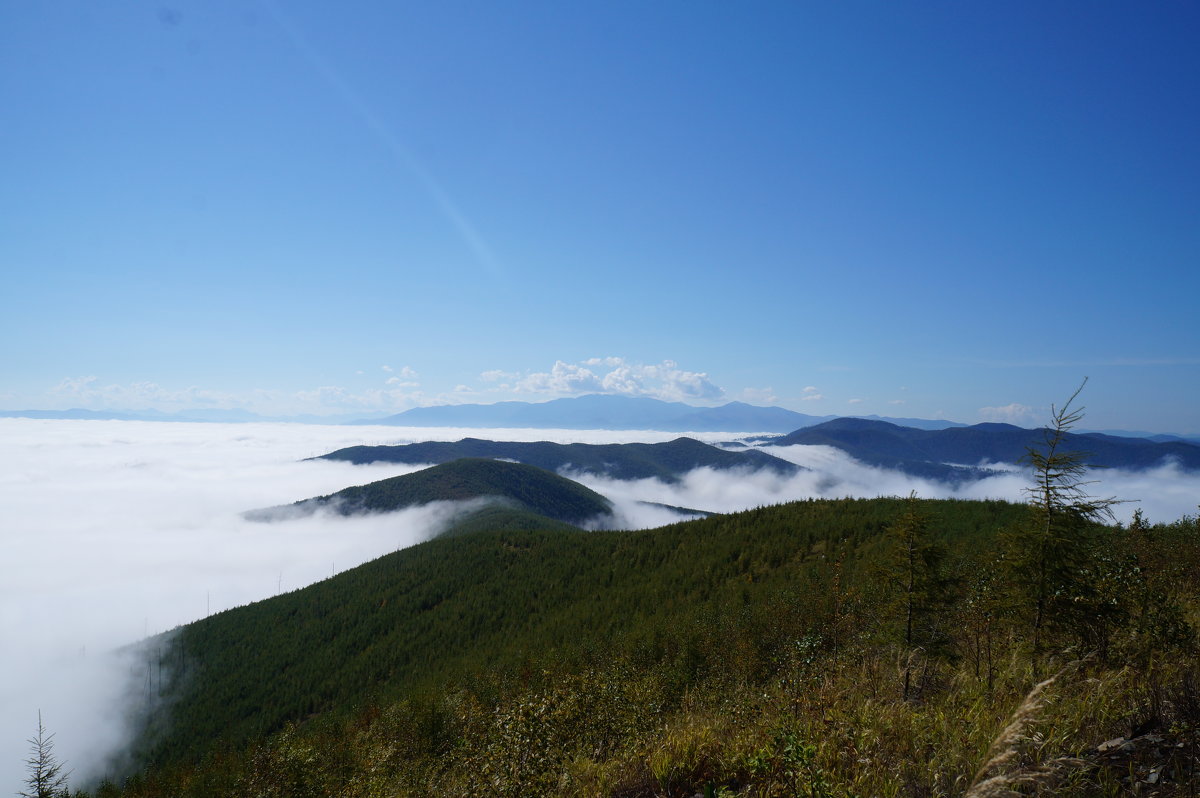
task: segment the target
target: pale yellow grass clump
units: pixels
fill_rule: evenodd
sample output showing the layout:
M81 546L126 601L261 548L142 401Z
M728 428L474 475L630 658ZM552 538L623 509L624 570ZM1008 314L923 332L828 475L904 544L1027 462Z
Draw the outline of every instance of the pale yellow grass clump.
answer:
M976 774L964 798L1011 798L1022 794L1012 789L1017 786L1048 786L1058 781L1070 771L1084 764L1081 760L1069 757L1060 757L1041 764L1021 764L1020 760L1032 740L1027 731L1037 720L1046 700L1046 692L1062 674L1061 672L1034 686L1011 717L1009 723L989 748L986 761Z

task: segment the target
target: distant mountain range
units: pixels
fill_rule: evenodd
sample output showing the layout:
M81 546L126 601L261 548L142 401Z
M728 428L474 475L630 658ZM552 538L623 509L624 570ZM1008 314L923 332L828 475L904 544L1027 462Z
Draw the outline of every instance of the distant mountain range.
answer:
M876 420L844 418L801 429L766 442L764 446L809 445L833 446L868 464L902 470L913 475L959 480L987 476L986 469L976 468L981 463L1019 463L1029 448L1043 444L1044 431L1027 429L1000 423L988 423L942 430L921 430ZM1109 468L1142 469L1153 467L1169 460L1188 470L1200 469L1200 446L1178 440L1162 442L1143 438L1128 438L1098 433L1068 434L1063 439L1068 450L1087 453L1089 466Z
M1182 435L1153 433L1146 431L1139 431L1107 429L1105 430L1080 430L1078 434L1096 434L1128 438L1142 438L1154 442L1179 442L1190 443L1194 445L1200 445L1200 436L1194 435Z
M718 407L701 407L643 397L593 394L538 403L512 401L489 404L445 405L415 408L392 416L353 423L427 427L600 429L619 430L657 430L679 432L785 432L831 420L837 416L814 416L777 407L763 407L734 401ZM887 420L918 428L939 429L962 425L954 422L896 418Z
M724 470L739 468L751 470L767 469L781 475L789 476L799 471L799 466L759 450L727 451L684 436L669 442L651 444L639 443L615 444L561 444L549 442L505 442L466 438L456 442L426 442L392 446L356 446L338 450L313 459L339 460L359 464L382 462L413 464L439 464L466 457L512 460L556 472L564 469L622 480L655 478L672 483L689 471L702 467Z
M485 404L443 405L417 408L387 416L357 414L269 416L238 409L198 409L169 413L153 410L22 410L0 411L0 418L20 418L87 420L121 420L236 423L245 422L380 425L426 427L645 430L676 432L737 432L788 433L843 418L835 415L816 416L772 406L766 408L735 401L716 407L702 407L641 397L592 394L537 403L514 401ZM915 429L933 431L967 427L957 421L871 416L849 418L883 422ZM1099 430L1100 435L1164 443L1188 443L1200 446L1200 436L1112 430Z

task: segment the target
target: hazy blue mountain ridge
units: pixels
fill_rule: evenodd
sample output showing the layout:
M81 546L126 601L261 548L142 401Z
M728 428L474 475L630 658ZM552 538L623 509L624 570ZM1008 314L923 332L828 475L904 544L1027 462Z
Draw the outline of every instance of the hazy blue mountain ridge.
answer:
M899 469L915 474L934 475L946 464L973 465L983 463L1020 463L1030 447L1040 447L1044 441L1045 431L1000 423L987 423L941 430L920 430L880 421L843 418L795 431L785 436L767 441L764 446L804 444L833 446L868 464ZM1105 468L1146 469L1172 460L1186 470L1200 469L1200 447L1181 441L1158 442L1139 438L1128 438L1097 433L1077 434L1068 433L1064 439L1065 450L1085 453L1090 466Z
M717 407L701 407L643 397L591 394L536 403L513 401L484 404L445 405L415 408L386 418L354 423L412 426L493 427L580 429L649 429L684 432L786 432L836 418L832 416L814 416L778 407L763 407L734 401ZM938 429L956 425L956 422L915 419L898 419L918 426Z
M76 408L68 410L0 410L0 418L87 420L117 420L237 423L261 422L485 428L491 427L637 430L648 429L677 432L742 432L787 433L842 418L857 418L869 421L882 421L909 428L933 431L968 426L961 423L938 419L869 416L814 416L774 406L757 406L735 401L716 407L702 407L644 397L592 394L540 402L507 401L490 404L442 405L416 408L396 414L365 413L326 415L264 415L241 409L204 408L169 412L150 409L136 410L96 410ZM1200 448L1200 435L1121 430L1081 430L1079 434L1094 434L1158 442L1186 443Z

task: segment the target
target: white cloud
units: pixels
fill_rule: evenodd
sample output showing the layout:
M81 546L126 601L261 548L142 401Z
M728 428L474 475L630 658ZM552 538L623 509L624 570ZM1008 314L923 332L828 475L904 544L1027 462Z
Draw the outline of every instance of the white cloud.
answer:
M86 395L89 392L95 390L92 386L98 381L98 377L93 375L71 378L65 378L55 387L50 391L55 394L74 397Z
M334 410L397 410L423 403L430 398L420 389L417 372L406 366L398 370L385 367L393 374L384 381L385 388L357 391L341 386L328 385L286 393L256 389L243 394L236 394L194 387L179 390L164 388L156 383L144 381L127 384L102 384L95 375L64 379L50 391L59 404L109 410L135 410L153 409L165 412L176 412L199 408L247 410L267 414L318 413Z
M331 409L346 410L396 410L421 403L426 397L422 391L401 390L410 387L417 387L417 383L395 383L392 389L372 389L356 392L341 386L321 386L315 389L298 391L293 395L301 410L318 412Z
M772 405L778 402L778 397L771 387L764 388L745 388L741 394L741 400L750 404L767 405Z
M593 366L615 367L623 365L625 362L623 358L609 356L601 358L590 358L584 361L584 365Z
M634 396L644 395L646 391L644 380L649 375L643 369L638 369L622 364L609 371L602 379L602 387L605 392Z
M888 404L893 405L901 405L905 404L905 400L901 399L895 399L893 400L889 400Z
M408 366L403 366L398 372L389 365L384 365L380 367L382 371L389 373L396 373L401 378L407 380L415 380L418 376L417 372Z
M586 368L557 360L550 372L538 372L529 374L517 382L516 391L526 393L573 394L603 391L603 385L594 373Z
M801 401L816 401L821 400L824 398L822 394L818 393L809 393L801 397Z
M848 404L858 404L863 402L864 400L860 398L852 398L848 400Z
M818 388L814 386L807 386L802 389L802 392L807 394L812 393L816 393L818 390Z
M481 391L460 385L446 392L423 389L417 372L410 367L379 366L386 376L380 389L360 389L337 385L326 385L287 391L249 390L238 394L196 387L173 389L148 381L106 385L94 374L63 379L48 392L53 399L51 407L82 407L92 409L134 411L151 409L169 413L198 409L242 410L268 415L370 411L396 411L437 402L462 402L465 395L528 394L552 396L571 396L594 393L652 397L672 401L710 401L722 398L725 392L711 381L706 373L682 369L671 359L655 364L630 363L619 357L605 357L574 363L557 360L549 371L522 374L498 370L483 371L479 379L492 385ZM774 392L764 388L760 394L749 388L745 395L752 401L775 402Z
M631 396L646 396L670 401L693 400L716 400L724 396L724 391L709 380L707 373L680 369L675 361L665 360L658 364L631 363L622 358L610 356L601 358L591 358L576 364L556 361L551 371L530 373L518 380L513 388L516 392L560 395L574 395L586 393L604 393ZM510 376L503 372L493 371L484 375Z
M193 386L179 390L168 389L150 381L139 381L125 385L113 384L103 385L95 375L64 379L50 391L51 395L75 404L106 409L143 409L149 407L160 409L179 409L199 406L213 408L244 408L247 404L245 398L229 393L205 389Z
M979 416L983 421L992 422L1000 422L1019 425L1037 420L1033 408L1017 403L1012 403L1007 405L998 407L984 407L979 409Z
M634 366L630 368L642 371L648 381L658 380L659 385L656 390L652 389L652 394L659 398L676 400L687 399L715 400L724 396L724 391L709 380L707 373L681 370L674 361L664 360L659 366Z
M630 518L653 523L653 514L638 515L640 500L715 512L731 512L764 505L809 498L905 496L914 491L923 498L994 499L1021 502L1026 498L1024 489L1030 485L1029 475L1016 465L993 464L999 475L967 484L952 485L864 464L831 446L792 446L788 447L761 447L764 451L810 469L789 477L766 471L735 473L704 468L691 472L674 485L652 479L624 482L585 475L569 475L614 500ZM1196 496L1200 494L1200 473L1180 471L1175 465L1165 465L1149 471L1137 472L1103 469L1089 476L1098 481L1088 487L1093 495L1139 500L1116 507L1118 519L1128 523L1135 508L1141 507L1150 521L1171 521L1196 512Z

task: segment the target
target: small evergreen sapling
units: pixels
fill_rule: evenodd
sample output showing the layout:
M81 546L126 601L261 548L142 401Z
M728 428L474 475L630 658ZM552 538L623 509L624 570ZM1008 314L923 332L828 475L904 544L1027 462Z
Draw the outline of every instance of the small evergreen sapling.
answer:
M70 795L67 783L68 773L63 772L64 765L58 761L53 752L53 734L48 734L45 728L39 710L38 717L38 727L36 736L28 740L31 747L30 757L26 761L29 770L25 781L27 790L17 793L22 798L65 798Z

